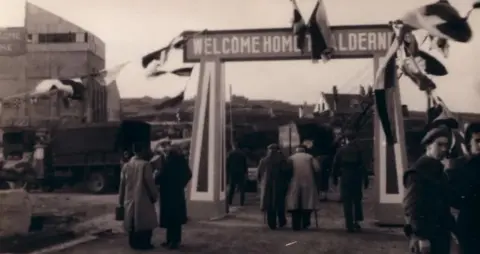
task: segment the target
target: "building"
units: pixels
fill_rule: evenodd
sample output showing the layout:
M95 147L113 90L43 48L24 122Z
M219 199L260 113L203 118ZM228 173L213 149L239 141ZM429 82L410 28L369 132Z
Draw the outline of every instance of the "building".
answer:
M11 57L6 61L0 61L0 93L2 98L32 91L39 82L46 79L70 79L87 76L89 74L105 69L105 43L96 35L38 6L27 2L26 9L25 27L27 36L26 73L23 72L23 57ZM71 110L81 112L78 121L99 122L113 118L108 116L107 92L115 95L113 99L118 101L118 107L114 110L119 111L119 102L117 85L113 92L109 91L102 85L100 80L89 77L81 79L87 88L85 101L74 109L63 109L59 111L65 112ZM27 76L26 83L21 76ZM120 112L113 112L114 115Z

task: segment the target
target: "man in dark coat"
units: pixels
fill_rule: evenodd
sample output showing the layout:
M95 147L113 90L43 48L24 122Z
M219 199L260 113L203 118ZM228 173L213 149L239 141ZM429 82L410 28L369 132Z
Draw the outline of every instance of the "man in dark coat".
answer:
M341 175L341 183L340 188L341 200L343 204L343 208L346 228L348 232L360 231L361 229L359 222L364 221L362 200L363 198L363 188L368 188L369 181L367 171L365 167L360 147L354 139L353 133L349 133L345 141L345 145L338 149L333 162L332 169L333 170L332 175L334 185L338 186L338 179Z
M260 161L257 174L257 179L260 183L261 195L261 200L260 207L262 212L266 213L268 226L272 229L277 229L277 218L278 220L278 226L282 227L286 224L285 203L286 193L288 189L288 180L286 174L286 159L280 151L278 145L273 144L268 147L267 155Z
M155 175L155 183L159 186L160 194L159 210L160 222L160 227L166 228L166 241L161 245L171 249L177 249L181 241L181 237L182 225L187 222L187 213L185 193L185 188L192 176L188 163L183 154L169 144L165 145L165 155L163 164Z
M405 232L410 241L410 248L413 253L420 253L445 254L450 253L451 235L454 225L454 219L450 211L450 202L448 181L441 160L446 157L450 145L451 131L447 128L442 126L433 129L428 132L421 143L426 146L426 153L416 161L411 168L404 173L403 180L405 188L404 207L406 221L405 228Z
M480 252L480 123L472 123L467 128L465 134L465 142L469 155L464 157L459 158L453 161L451 168L446 170L447 175L449 179L449 183L453 193L452 206L459 210L455 232L458 239L462 254L471 254Z
M240 193L240 205L243 206L245 201L245 184L248 174L248 170L247 157L238 147L234 147L234 149L229 153L227 157L226 164L227 180L229 184L228 197L228 204L232 205L233 200L235 192L237 188Z

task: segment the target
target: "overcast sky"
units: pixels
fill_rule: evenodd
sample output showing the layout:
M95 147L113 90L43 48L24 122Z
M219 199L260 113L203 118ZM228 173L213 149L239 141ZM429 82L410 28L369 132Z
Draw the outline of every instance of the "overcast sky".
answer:
M30 0L30 2L54 13L97 35L105 41L107 50L106 59L108 68L129 60L138 60L144 54L162 47L172 38L184 30L267 28L289 27L292 16L290 0L87 0ZM335 60L324 63L313 64L308 60L298 61L255 62L227 63L226 68L226 83L232 84L234 93L244 95L251 98L264 98L279 99L296 103L317 101L321 91L330 92L333 85L338 85L340 92L347 93L358 92L358 84L371 84L373 76L372 60ZM438 94L455 110L480 112L479 102L480 94L479 90L475 85L480 79L477 69L480 54L477 49L480 45L480 39L475 37L469 44L452 43L449 59L445 59L436 52L432 53L446 65L450 73L447 77L433 77L438 86ZM325 0L330 25L384 24L391 20L398 18L406 11L432 1L423 0ZM134 97L149 96L153 97L172 96L182 89L187 79L173 76L165 76L152 81L146 81L138 69L132 65L121 73L118 80L122 97ZM22 25L24 13L22 0L0 0L0 26L17 26ZM407 79L401 78L402 101L414 109L425 109L426 102L423 95ZM450 0L464 15L470 7L472 0ZM480 32L480 11L469 20L475 35ZM197 72L190 78L187 96L193 96L196 92ZM171 66L181 65L179 52L177 61L171 61Z

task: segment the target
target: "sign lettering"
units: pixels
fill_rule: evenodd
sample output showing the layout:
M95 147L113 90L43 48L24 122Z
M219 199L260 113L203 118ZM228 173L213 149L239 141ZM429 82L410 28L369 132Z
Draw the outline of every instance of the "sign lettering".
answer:
M0 56L17 56L25 54L27 50L26 43L26 32L25 28L21 27L14 27L10 28L0 28Z
M220 31L212 31L200 36L198 36L188 41L184 50L184 62L198 62L203 57L218 57L223 60L227 61L270 60L290 60L307 59L311 58L311 46L310 39L307 38L304 52L298 49L297 40L291 29L264 29L260 30ZM332 32L335 39L335 52L332 58L368 58L375 54L381 54L386 52L392 40L393 33L388 26L373 25L375 26L354 26L332 27Z

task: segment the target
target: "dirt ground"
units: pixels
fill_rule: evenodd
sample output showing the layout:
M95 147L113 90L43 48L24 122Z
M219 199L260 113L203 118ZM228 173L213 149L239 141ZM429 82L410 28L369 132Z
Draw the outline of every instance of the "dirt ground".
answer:
M341 205L334 200L339 198L336 194L331 196L333 201L323 203L318 214L318 228L315 227L315 221L312 216L312 228L302 232L293 232L289 226L280 230L270 231L263 223L263 216L258 209L258 198L256 194L248 194L247 205L223 220L203 222L190 222L184 227L183 236L183 245L179 251L170 251L157 247L152 253L208 253L213 254L276 253L280 254L303 253L310 253L369 254L373 253L392 254L402 254L407 253L407 241L400 228L378 228L373 223L373 203L367 198L365 202L365 211L366 219L363 225L363 233L347 233L344 228ZM129 249L126 236L121 229L121 223L117 222L113 224L121 230L114 230L119 233L102 237L94 241L76 246L57 253L72 254L86 254L94 252L108 254L137 253ZM159 229L155 231L153 242L155 246L159 246L166 236L164 230ZM371 195L369 189L367 196Z

